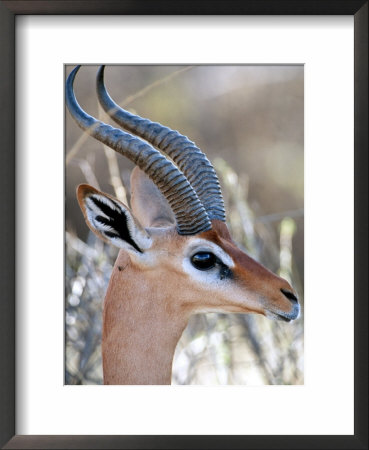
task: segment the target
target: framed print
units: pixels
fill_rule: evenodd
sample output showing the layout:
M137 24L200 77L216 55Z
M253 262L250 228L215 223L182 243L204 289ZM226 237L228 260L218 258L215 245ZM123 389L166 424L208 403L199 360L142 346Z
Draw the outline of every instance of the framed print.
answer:
M249 2L211 5L182 4L129 5L124 1L101 2L1 1L1 145L2 215L1 328L1 445L7 448L173 448L367 448L367 178L367 25L368 5L364 1L322 2L312 5L308 2ZM152 383L106 383L113 386L101 386L102 374L97 351L90 352L87 370L81 371L79 348L87 355L88 340L81 341L77 333L80 317L76 313L82 300L80 292L84 283L92 289L101 284L104 291L108 280L102 264L96 270L70 258L77 248L102 250L103 244L84 244L79 236L74 185L87 182L96 188L103 181L95 167L103 167L111 175L108 161L96 163L85 153L94 145L91 138L75 151L76 140L84 139L65 108L65 80L77 63L82 65L75 83L75 93L83 108L96 117L93 80L100 64L106 65L106 87L123 107L128 96L119 92L122 81L131 95L144 90L144 95L128 107L137 115L149 116L192 137L207 154L205 131L217 126L213 146L267 147L261 168L249 159L250 176L271 167L261 178L272 178L275 186L293 186L295 196L300 182L305 213L299 225L306 228L301 260L304 271L305 297L301 335L305 337L304 363L280 366L285 378L264 383L254 370L254 378L244 378L246 362L234 359L242 372L228 375L220 364L219 385L210 385L211 375L203 370L191 379L188 371L176 371L170 387ZM234 196L243 179L242 159L235 159L226 165L220 151L208 155L221 178L226 167L229 180L238 180L228 190L225 177L221 180L228 207L238 201ZM228 333L215 327L217 348L237 342L238 328L233 322ZM288 255L288 240L279 227L275 228L278 238L276 246ZM255 200L263 197L262 185L252 185L250 177L249 192ZM239 232L236 207L229 222L235 241ZM279 101L265 80L272 78L284 94ZM113 178L101 191L109 193L102 208L112 204ZM197 326L194 355L206 340ZM293 160L299 152L305 168L299 173ZM285 209L298 218L301 202ZM275 354L268 367L288 358ZM223 114L231 119L223 129L218 119ZM120 166L124 188L128 185L125 168ZM274 104L279 105L270 117L262 112L271 111ZM290 170L288 181L277 176ZM205 110L210 110L211 121L205 122ZM231 171L233 163L239 170L239 178ZM195 101L198 111L189 109ZM96 322L97 336L102 323Z

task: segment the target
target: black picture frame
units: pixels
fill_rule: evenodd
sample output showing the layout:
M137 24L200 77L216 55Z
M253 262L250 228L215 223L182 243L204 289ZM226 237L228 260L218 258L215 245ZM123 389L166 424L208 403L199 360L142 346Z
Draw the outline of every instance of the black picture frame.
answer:
M0 445L7 449L39 448L92 449L98 448L123 449L133 448L190 449L200 448L257 449L368 449L368 443L368 127L368 1L362 0L248 0L208 1L188 0L184 2L167 0L157 0L153 2L145 0L81 0L65 1L61 0L23 1L0 1L0 198L2 209L0 220L0 290L1 294L0 309ZM20 14L70 14L75 15L134 14L165 15L171 14L212 15L307 15L354 15L355 68L354 111L355 117L354 144L355 184L354 247L355 319L354 410L354 435L296 436L251 436L247 435L221 436L58 436L19 436L15 435L15 375L15 298L17 281L15 275L15 227L16 223L15 184L15 17Z

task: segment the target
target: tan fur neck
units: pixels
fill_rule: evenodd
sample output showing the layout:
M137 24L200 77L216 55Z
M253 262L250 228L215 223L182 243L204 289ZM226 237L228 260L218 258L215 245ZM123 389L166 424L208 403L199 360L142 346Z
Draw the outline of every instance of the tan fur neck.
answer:
M147 273L137 272L126 253L120 252L114 267L104 303L102 348L103 360L104 384L152 385L171 384L172 361L176 346L181 335L188 322L188 318L174 309L170 298L166 298L165 289L161 290L160 284L150 283ZM161 291L154 293L153 288Z

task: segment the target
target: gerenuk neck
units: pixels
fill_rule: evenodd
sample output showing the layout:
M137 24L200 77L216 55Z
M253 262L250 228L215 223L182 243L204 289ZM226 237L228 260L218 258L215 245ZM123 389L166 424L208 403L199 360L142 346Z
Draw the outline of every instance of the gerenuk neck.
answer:
M128 256L120 252L112 273L104 303L102 348L104 384L115 385L156 385L171 384L172 362L176 346L181 335L188 322L188 317L184 317L173 309L171 299L166 297L163 287L146 281L141 272L136 274Z

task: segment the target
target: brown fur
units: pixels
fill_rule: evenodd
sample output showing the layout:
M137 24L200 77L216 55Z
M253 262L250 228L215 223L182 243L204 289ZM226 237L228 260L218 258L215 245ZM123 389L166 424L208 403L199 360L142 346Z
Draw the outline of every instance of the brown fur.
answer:
M211 230L195 236L179 236L172 222L172 217L159 191L140 171L134 170L132 177L133 202L132 207L137 225L144 224L152 240L152 246L142 254L124 250L120 251L112 273L104 303L102 347L104 384L170 384L173 355L178 341L191 314L205 310L219 310L228 312L257 313L289 313L292 309L291 303L280 290L293 291L289 283L272 273L239 249L232 240L226 225L219 221L213 221ZM200 238L215 243L231 257L234 263L233 276L220 285L213 286L192 278L182 267L189 244ZM78 199L83 210L83 197L92 191L87 186L78 190Z

